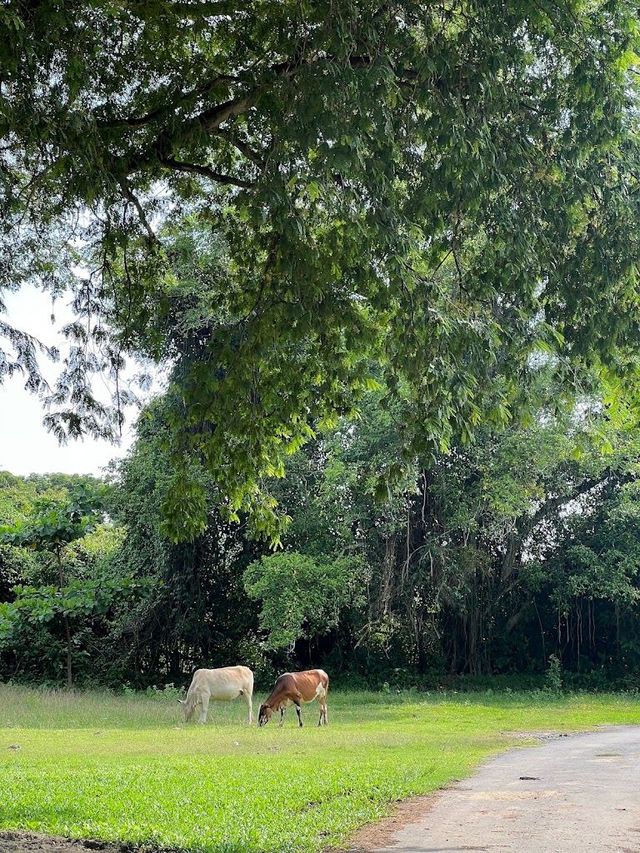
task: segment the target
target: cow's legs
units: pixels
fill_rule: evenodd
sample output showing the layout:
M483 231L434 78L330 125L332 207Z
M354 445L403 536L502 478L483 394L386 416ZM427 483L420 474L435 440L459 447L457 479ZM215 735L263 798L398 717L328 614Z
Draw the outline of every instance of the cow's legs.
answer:
M243 692L243 696L248 707L248 714L249 716L248 721L251 726L253 720L252 711L252 693Z
M286 708L282 707L280 709L280 720L279 727L283 726L284 719L285 709Z
M299 723L299 726L302 728L303 724L301 716L301 709L300 705L296 703L296 711Z
M207 722L207 716L210 697L208 693L200 696L201 708L199 720L199 723L204 724Z
M318 726L322 726L322 725L327 723L327 709L326 704L320 704L320 714L319 719Z

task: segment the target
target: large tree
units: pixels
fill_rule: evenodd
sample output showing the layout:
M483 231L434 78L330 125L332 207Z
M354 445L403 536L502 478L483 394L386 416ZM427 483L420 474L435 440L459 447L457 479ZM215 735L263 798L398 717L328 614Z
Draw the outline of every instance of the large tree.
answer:
M320 426L353 407L378 368L391 395L408 399L404 443L410 455L467 436L479 420L505 422L536 352L552 349L568 379L583 362L605 363L630 376L638 342L638 194L634 65L638 31L635 3L572 0L445 0L438 2L363 0L196 0L111 3L9 0L0 8L0 202L2 213L1 288L34 279L55 292L71 287L79 320L66 330L73 342L46 423L60 435L115 429L122 396L117 377L127 350L173 362L171 445L177 475L167 511L176 538L192 536L207 524L202 489L186 461L198 456L217 481L228 515L250 509L257 530L273 532L275 516L262 479L281 470L284 457ZM22 368L39 388L35 341L4 323L0 331L11 342L0 358L0 374ZM108 366L114 375L115 411L99 405L86 376Z
M638 521L638 429L613 423L593 401L556 416L548 402L556 389L550 386L530 425L512 425L502 430L479 428L474 443L407 466L404 487L382 500L376 495L380 472L397 460L403 410L381 412L377 395L365 400L358 422L344 421L334 434L307 445L293 460L286 479L278 485L278 496L293 520L283 541L285 552L254 563L244 575L249 592L262 600L261 627L270 632L272 645L289 642L293 632L303 655L309 636L330 656L325 665L360 667L371 677L398 667L424 672L440 668L469 673L543 670L550 653L557 654L568 669L596 670L619 678L637 671L639 574ZM312 574L323 604L309 603L303 592ZM345 559L363 567L340 582ZM341 591L347 592L348 607L338 608ZM328 628L333 634L325 641L320 638Z

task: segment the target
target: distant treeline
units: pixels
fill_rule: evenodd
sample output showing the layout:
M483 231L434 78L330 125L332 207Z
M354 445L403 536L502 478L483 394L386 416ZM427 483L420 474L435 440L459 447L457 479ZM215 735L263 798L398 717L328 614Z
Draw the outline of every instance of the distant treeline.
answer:
M216 486L199 467L210 501L208 525L193 541L175 545L164 536L162 518L173 481L164 440L164 401L152 404L139 421L137 442L128 458L114 467L107 481L61 475L20 477L0 473L0 524L4 524L0 561L0 672L2 679L109 685L183 684L195 667L240 663L252 666L263 682L284 667L322 665L337 679L348 675L352 683L396 687L444 682L457 678L517 674L521 684L533 684L549 667L579 685L634 687L640 676L640 621L638 617L640 550L640 436L634 426L605 418L596 406L562 414L541 407L526 424L478 431L475 442L419 458L403 458L401 437L402 410L384 408L372 393L357 420L345 420L334 432L311 441L292 457L286 476L270 486L291 520L278 550L248 536L246 520L230 521L216 507Z

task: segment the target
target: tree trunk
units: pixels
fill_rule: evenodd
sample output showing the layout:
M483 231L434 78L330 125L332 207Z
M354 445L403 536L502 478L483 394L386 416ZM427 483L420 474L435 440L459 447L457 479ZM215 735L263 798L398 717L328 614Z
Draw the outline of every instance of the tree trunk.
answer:
M66 642L66 667L67 687L72 690L73 687L72 652L72 646L70 625L67 614L63 614L63 620ZM59 580L61 589L66 585L66 578L62 561L61 550L59 546L56 551L59 574Z
M67 645L66 658L67 687L72 690L73 686L72 655L71 633L67 615L63 616L66 640Z

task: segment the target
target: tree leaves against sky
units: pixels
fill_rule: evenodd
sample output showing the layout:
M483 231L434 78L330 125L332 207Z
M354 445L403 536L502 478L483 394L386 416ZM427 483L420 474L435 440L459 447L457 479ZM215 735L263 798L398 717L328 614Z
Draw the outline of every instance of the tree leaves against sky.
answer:
M408 402L404 441L406 458L468 438L478 423L505 424L521 396L538 353L551 353L569 385L584 365L604 365L634 382L638 336L638 209L636 105L638 10L625 0L604 3L462 0L458 2L373 2L368 0L227 2L33 3L10 0L0 10L0 203L3 213L0 287L36 280L56 293L71 287L80 323L67 331L77 341L50 403L47 425L60 435L116 429L121 392L115 388L115 415L96 402L86 376L107 370L116 381L126 351L172 364L170 443L176 482L165 511L169 535L187 539L205 527L206 509L194 459L215 476L229 518L249 510L256 532L276 535L278 517L263 480L281 473L288 452L356 406L363 392L380 379L390 395Z

